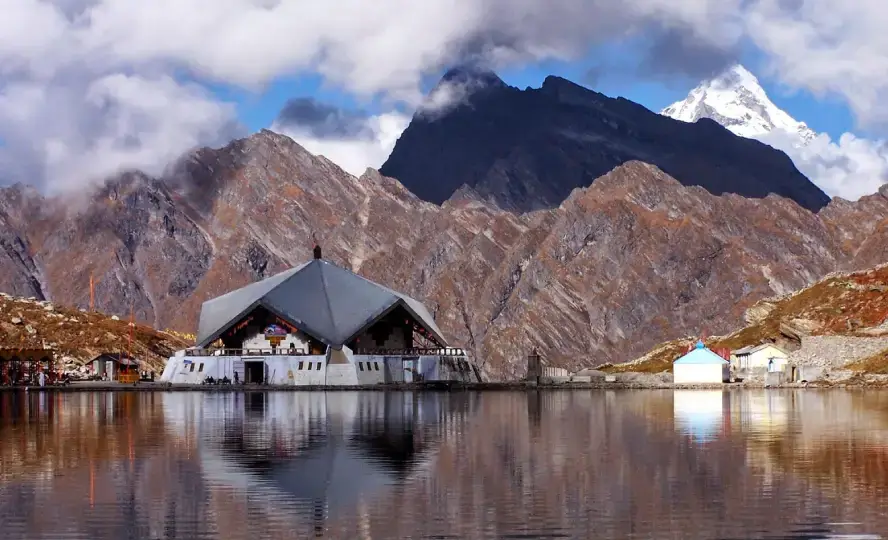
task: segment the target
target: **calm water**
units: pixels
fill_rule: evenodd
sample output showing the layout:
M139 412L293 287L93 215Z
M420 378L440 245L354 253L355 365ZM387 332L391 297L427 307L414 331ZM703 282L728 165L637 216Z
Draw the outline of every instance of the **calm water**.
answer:
M0 539L46 539L348 538L881 538L888 528L888 392L810 391L616 391L470 394L340 393L197 394L191 393L0 394Z

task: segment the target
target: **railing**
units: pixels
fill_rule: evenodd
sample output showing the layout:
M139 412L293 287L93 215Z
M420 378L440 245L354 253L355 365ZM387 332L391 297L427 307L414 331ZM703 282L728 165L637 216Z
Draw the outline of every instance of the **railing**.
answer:
M185 356L190 357L234 356L308 356L312 354L301 348L281 348L249 349L218 348L212 349L185 349Z
M542 376L547 377L565 377L569 376L568 370L564 368L554 367L543 367Z
M393 349L359 349L355 351L355 355L378 356L466 356L466 352L463 349L446 347L444 348L415 348Z

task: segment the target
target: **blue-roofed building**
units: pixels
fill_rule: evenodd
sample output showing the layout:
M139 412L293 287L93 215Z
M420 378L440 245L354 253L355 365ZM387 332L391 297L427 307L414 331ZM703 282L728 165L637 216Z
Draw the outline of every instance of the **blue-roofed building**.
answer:
M707 348L701 339L690 352L674 361L673 368L674 384L701 384L730 382L730 363L719 355Z
M202 305L196 347L177 352L168 362L161 378L164 382L196 384L210 377L249 384L316 385L361 385L391 382L417 382L446 380L477 381L480 374L462 349L449 346L428 309L419 301L375 283L321 258L320 248L316 248L314 260L206 302Z

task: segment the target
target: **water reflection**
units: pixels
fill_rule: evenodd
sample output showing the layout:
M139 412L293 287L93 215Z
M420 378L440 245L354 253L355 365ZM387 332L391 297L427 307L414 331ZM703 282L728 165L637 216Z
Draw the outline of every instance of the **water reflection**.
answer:
M673 396L673 406L676 429L699 442L707 442L713 440L722 432L726 425L726 419L730 411L730 396L727 392L720 390L675 390Z
M327 395L320 394L248 394L244 404L245 415L239 415L241 395L220 404L215 410L223 412L226 421L213 424L203 433L204 441L200 454L205 473L210 482L243 490L258 504L260 500L271 513L281 504L310 505L317 510L311 515L312 521L353 511L369 496L380 496L421 468L436 441L444 395L432 395L418 402L411 393L375 393Z
M579 538L687 537L696 538L821 538L878 533L888 529L882 509L888 500L888 392L737 391L471 393L176 393L52 394L0 393L0 538L245 538L558 537Z

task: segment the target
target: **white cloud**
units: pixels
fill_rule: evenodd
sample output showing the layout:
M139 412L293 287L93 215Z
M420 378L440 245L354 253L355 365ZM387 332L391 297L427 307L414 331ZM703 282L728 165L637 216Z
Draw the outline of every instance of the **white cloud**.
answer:
M420 102L419 84L423 76L468 55L482 53L497 66L545 58L569 58L583 54L591 44L639 33L652 36L660 32L694 42L692 50L734 51L748 38L767 55L777 77L790 86L836 95L846 100L861 120L888 124L888 14L883 1L783 0L546 0L377 0L341 0L333 7L314 0L54 0L3 0L0 35L0 145L0 161L17 165L0 174L56 187L128 167L141 167L170 160L170 156L196 145L218 142L229 131L234 111L201 88L182 82L185 73L193 80L257 89L282 75L317 72L325 81L361 98L381 98L417 106ZM354 171L363 154L370 164L379 162L376 147L363 139L349 141L356 150L347 167ZM665 66L693 71L700 58L682 63L672 58ZM323 142L327 153L345 155L343 143ZM651 55L668 55L671 47L652 47Z
M147 77L116 73L89 81L74 79L45 82L18 82L7 85L0 97L0 137L5 143L0 149L0 159L6 166L2 172L11 180L28 182L38 178L47 191L62 192L74 189L86 182L94 182L125 169L137 169L156 175L186 149L230 135L234 116L233 107L216 101L202 86L182 84L167 76Z
M296 125L285 125L278 122L271 126L272 130L289 136L313 154L325 156L351 174L359 177L368 167L379 168L390 154L398 138L411 119L407 116L397 113L386 113L376 116L371 116L361 121L361 128L352 133L334 137L320 136L309 129Z
M789 86L808 90L820 95L834 95L846 100L862 124L885 125L888 121L888 36L884 29L888 26L888 7L883 0L855 0L847 3L830 0L809 0L790 2L783 0L757 0L750 3L745 15L746 33L765 54L771 68L771 74Z
M888 182L888 145L883 141L873 141L857 137L849 133L843 134L837 141L833 141L828 134L819 134L805 146L799 145L799 135L780 131L775 131L757 138L764 142L787 153L798 169L829 195L841 197L850 200L856 200L862 196L874 193L883 183Z

